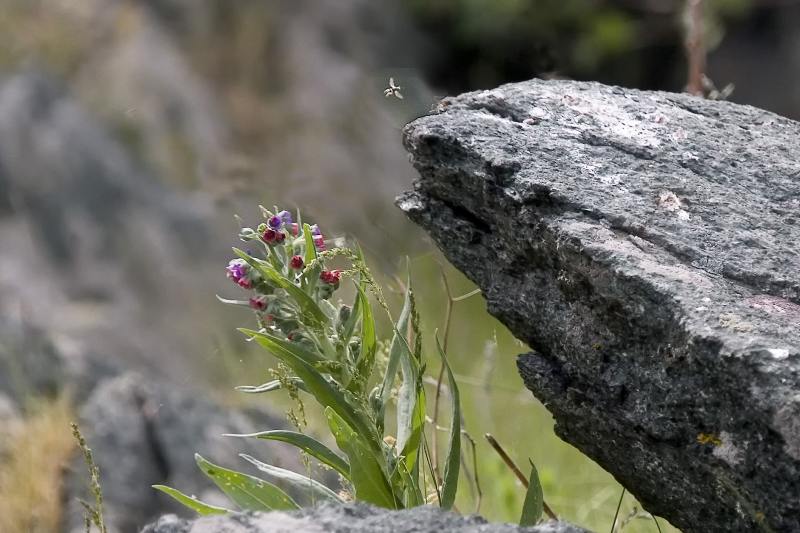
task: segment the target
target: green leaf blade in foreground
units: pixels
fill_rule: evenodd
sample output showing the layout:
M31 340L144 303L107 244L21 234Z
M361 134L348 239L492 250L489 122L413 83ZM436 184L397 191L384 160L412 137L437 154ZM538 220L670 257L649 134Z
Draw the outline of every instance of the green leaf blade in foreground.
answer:
M199 454L195 454L195 459L199 467L232 501L245 510L290 510L300 508L286 493L274 485L261 479L215 465L206 460Z
M243 437L247 437L284 442L291 444L304 451L318 460L336 470L345 477L349 479L350 471L350 465L342 458L323 444L306 434L294 431L282 430L271 430L249 434L229 434L224 436Z
M452 416L450 427L450 439L445 464L441 495L441 507L445 509L451 509L455 501L460 469L461 441L461 418L459 393L455 379L437 335L436 341L438 351L448 377L448 384L451 392Z
M303 382L306 388L316 399L322 405L331 407L354 428L366 437L376 435L365 413L358 411L347 401L343 392L330 383L300 354L293 343L278 342L271 336L261 334L257 339L260 344L289 366L293 371ZM239 330L248 335L252 334L253 330L241 329ZM376 442L375 447L379 449Z
M342 502L338 495L321 483L303 475L262 462L246 454L239 454L239 456L252 464L262 472L276 479L282 480L296 488L302 490L309 492L314 497L318 497L340 503Z
M327 407L325 413L328 423L340 449L347 454L350 464L350 479L355 489L357 500L365 501L384 508L395 509L402 507L398 502L393 493L390 484L382 467L372 450L347 423L333 409Z
M194 511L201 516L227 514L230 510L220 507L207 504L170 487L162 485L152 485L153 488L162 492L168 495L186 507Z
M534 525L539 522L542 516L544 508L544 504L543 491L535 465L531 461L531 472L529 480L529 484L524 501L520 522L520 526L524 527Z

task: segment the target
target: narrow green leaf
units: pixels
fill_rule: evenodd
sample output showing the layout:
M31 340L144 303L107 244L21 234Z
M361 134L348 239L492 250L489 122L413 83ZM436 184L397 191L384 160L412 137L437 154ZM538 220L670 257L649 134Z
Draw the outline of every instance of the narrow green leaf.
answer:
M285 290L294 300L299 307L303 315L312 321L315 325L320 326L326 322L326 316L313 299L303 290L276 270L272 265L254 258L240 249L234 248L234 253L241 258L260 273L264 278L278 287Z
M402 481L403 493L403 502L406 508L410 508L424 505L425 501L424 496L415 478L406 467L404 461L397 461L397 472Z
M349 480L350 470L349 464L337 454L321 443L308 435L299 432L284 430L271 430L248 434L227 434L224 436L241 437L248 437L285 442L296 446L325 464L335 469Z
M410 311L410 298L408 290L406 294L403 308L396 324L394 333L390 347L389 358L380 393L382 404L385 405L388 400L402 356L404 350L408 352L408 347L404 337L404 332L407 330Z
M394 496L385 472L375 454L359 435L329 406L325 411L329 426L335 438L340 449L347 454L350 464L350 479L355 489L357 499L386 508L395 509L402 506Z
M202 516L210 515L223 514L230 512L228 509L207 504L198 500L194 496L189 496L177 490L167 486L161 485L152 485L152 488L156 489L170 496L177 501Z
M398 392L396 416L397 420L397 446L399 450L403 450L413 431L415 408L420 385L418 377L418 365L409 348L405 338L405 333L408 329L411 306L411 289L409 284L405 295L404 304L395 328L395 332L390 351L390 366L393 358L398 360L402 378L402 383Z
M358 293L357 300L362 311L361 334L361 352L357 364L357 372L365 386L368 381L373 371L377 347L376 329L372 309L367 296L362 286L356 285Z
M274 485L261 479L215 465L209 462L199 455L195 453L195 459L199 467L230 499L244 510L285 510L298 509L299 507L286 493Z
M309 350L299 344L280 337L267 332L258 331L246 328L238 328L239 331L251 337L263 347L270 351L278 349L284 351L289 351L299 358L308 363L313 364L326 360L320 353Z
M455 500L460 470L461 424L460 399L457 384L444 352L437 336L436 340L438 352L446 371L451 395L452 410L449 447L446 458L441 495L441 507L447 509L451 508Z
M336 493L319 482L310 478L294 472L264 463L246 454L238 454L244 459L252 464L262 472L273 478L281 480L301 490L307 491L313 495L340 503L342 501Z
M313 236L311 228L308 224L303 224L303 233L305 244L304 257L304 261L307 266L317 259L316 247L313 240Z
M250 394L256 394L269 392L280 389L282 386L280 380L273 380L257 386L249 386L245 385L241 386L236 386L234 390ZM307 392L303 383L298 377L288 377L287 380L299 389Z
M532 461L530 461L531 468L531 472L529 480L529 484L524 501L520 522L520 526L524 527L534 525L540 521L543 513L544 505L543 492L536 467Z
M424 426L426 414L426 397L420 376L417 388L417 396L415 406L411 416L411 430L409 436L401 450L401 454L404 458L405 467L411 472L418 472L416 468L418 463L422 433L424 430Z
M375 436L376 432L365 413L354 408L346 399L344 393L330 382L306 360L302 354L298 356L297 345L290 343L277 343L271 336L263 335L259 337L259 343L289 366L293 371L304 383L308 391L315 396L316 400L322 405L331 407L354 428L366 437ZM251 334L252 330L240 330L247 334Z
M350 314L343 327L343 333L342 340L345 345L347 345L352 337L354 331L362 312L362 300L360 294L356 299Z

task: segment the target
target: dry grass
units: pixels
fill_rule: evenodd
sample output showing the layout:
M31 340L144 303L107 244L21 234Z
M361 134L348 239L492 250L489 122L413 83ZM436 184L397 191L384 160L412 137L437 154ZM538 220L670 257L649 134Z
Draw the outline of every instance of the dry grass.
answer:
M74 451L75 445L69 425L72 415L70 404L66 397L57 400L38 403L31 409L28 417L13 428L3 447L4 451L0 459L0 530L4 533L51 533L59 530L61 515L61 482L63 466Z

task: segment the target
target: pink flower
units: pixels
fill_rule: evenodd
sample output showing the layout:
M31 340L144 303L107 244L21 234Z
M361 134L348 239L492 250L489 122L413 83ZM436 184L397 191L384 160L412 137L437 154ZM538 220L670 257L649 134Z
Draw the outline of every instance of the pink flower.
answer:
M315 246L317 250L322 251L326 250L323 236L320 234L321 235L316 235L313 237L313 241Z
M302 257L298 255L294 255L290 260L290 266L292 269L299 270L303 268L304 266L304 262Z
M257 297L251 297L249 300L249 304L251 308L257 311L262 311L266 309L267 303L267 299L263 296L259 296Z

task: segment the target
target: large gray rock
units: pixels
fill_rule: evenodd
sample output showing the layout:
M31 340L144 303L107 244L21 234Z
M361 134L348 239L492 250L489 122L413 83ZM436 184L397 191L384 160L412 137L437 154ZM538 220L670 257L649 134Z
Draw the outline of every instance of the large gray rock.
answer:
M277 466L297 471L305 471L299 456L290 446L253 439L240 439L221 436L227 433L245 433L285 427L284 421L259 413L246 413L230 408L225 409L203 397L199 391L174 388L133 373L129 373L100 382L80 412L81 428L100 470L104 499L105 519L111 533L134 532L164 512L179 512L187 516L193 514L165 495L151 488L152 484L164 484L196 496L210 503L229 505L227 501L195 464L193 454L197 452L210 461L226 467L245 471L252 470L237 454L248 453ZM86 469L82 457L76 457L67 475L65 495L67 502L65 531L83 531L83 510L77 498L93 501L88 493Z
M397 199L399 207L430 233L449 259L482 288L490 311L535 350L517 361L526 384L555 416L557 433L600 463L636 495L646 508L687 531L800 531L800 124L755 108L675 94L642 92L589 83L530 81L444 100L435 114L415 120L405 129L405 144L421 177L413 191Z
M421 507L399 511L391 511L362 504L348 504L344 505L326 504L315 508L292 512L276 512L207 517L192 520L181 520L173 516L166 516L145 528L142 533L272 533L428 533L454 532L473 533L585 533L582 529L563 522L549 521L533 527L523 528L507 524L490 524L478 516L462 516L433 507Z

